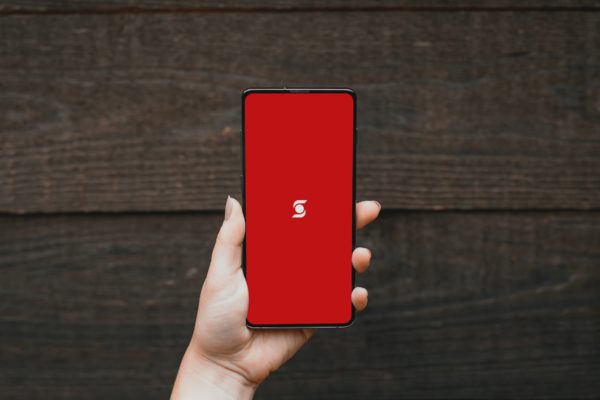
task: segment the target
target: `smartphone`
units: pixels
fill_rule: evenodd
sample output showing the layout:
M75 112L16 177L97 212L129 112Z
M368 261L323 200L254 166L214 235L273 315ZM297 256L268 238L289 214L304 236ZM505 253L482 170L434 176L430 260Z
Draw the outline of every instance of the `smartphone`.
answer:
M353 323L355 312L350 300L355 278L351 258L355 243L355 170L356 136L356 96L353 90L345 88L318 89L314 88L286 88L282 89L246 89L242 95L242 121L243 207L246 220L246 231L243 255L243 267L249 292L248 327L255 328L344 327Z

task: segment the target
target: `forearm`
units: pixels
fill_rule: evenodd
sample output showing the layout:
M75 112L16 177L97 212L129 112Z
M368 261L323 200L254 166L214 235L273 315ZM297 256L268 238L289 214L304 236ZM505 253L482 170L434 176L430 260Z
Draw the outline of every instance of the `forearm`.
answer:
M171 400L217 399L252 399L256 389L256 385L250 383L237 374L196 354L188 348L179 369L171 397Z

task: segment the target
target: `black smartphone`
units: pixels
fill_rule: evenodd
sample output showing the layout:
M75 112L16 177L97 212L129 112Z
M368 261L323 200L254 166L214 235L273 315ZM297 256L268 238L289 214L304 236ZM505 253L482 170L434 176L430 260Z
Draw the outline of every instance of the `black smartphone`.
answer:
M249 291L249 308L247 320L248 327L339 327L351 325L355 316L350 296L354 286L354 272L351 259L355 243L355 164L356 142L356 95L352 89L285 88L281 89L248 89L242 93L243 204L246 222L243 265Z

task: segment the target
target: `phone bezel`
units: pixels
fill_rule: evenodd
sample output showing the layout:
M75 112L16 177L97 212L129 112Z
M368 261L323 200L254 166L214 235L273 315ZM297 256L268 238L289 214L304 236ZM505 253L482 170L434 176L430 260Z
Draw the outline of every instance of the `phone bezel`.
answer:
M241 150L242 173L241 177L242 203L242 208L245 216L246 212L246 203L245 178L246 174L245 155L245 100L248 95L258 93L262 94L277 93L299 94L306 93L344 93L350 95L353 99L353 143L352 166L352 248L354 251L356 244L356 157L357 133L356 121L357 117L357 99L355 91L349 88L327 88L286 87L282 88L251 88L245 89L242 93ZM293 324L253 324L246 318L246 326L253 329L286 328L344 328L352 325L355 319L356 311L352 304L351 299L348 299L351 310L351 317L349 321L342 323L315 323ZM246 239L244 235L242 255L242 268L245 277L246 275ZM356 272L350 262L352 285L353 290L355 287Z

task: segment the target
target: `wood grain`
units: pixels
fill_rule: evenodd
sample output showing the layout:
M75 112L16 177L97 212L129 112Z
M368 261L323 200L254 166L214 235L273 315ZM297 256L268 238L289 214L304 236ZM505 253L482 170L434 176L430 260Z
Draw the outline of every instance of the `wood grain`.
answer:
M389 209L598 209L600 198L600 14L580 12L549 13L425 12L256 13L93 15L4 16L0 24L0 178L0 212L9 213L90 211L219 210L227 194L239 194L239 134L241 89L248 86L335 85L355 87L359 95L358 198L377 198Z
M526 1L510 0L483 1L477 0L380 0L376 2L365 0L330 0L326 2L311 0L255 0L239 1L195 0L105 0L97 1L75 0L0 0L0 13L31 12L45 13L54 12L142 12L146 11L163 12L181 12L256 11L279 10L285 11L304 10L313 10L321 12L331 10L396 10L403 11L426 10L524 10L534 9L539 10L559 10L580 9L584 8L592 10L600 8L599 2L592 0L530 0Z
M388 213L358 236L358 244L373 247L374 261L370 272L357 280L370 289L369 308L350 329L320 332L288 365L271 376L259 391L257 398L304 399L378 398L593 398L600 392L600 291L600 214L572 212ZM155 215L0 216L0 392L3 398L52 399L167 398L180 358L191 333L199 290L205 275L213 240L222 218L220 214L184 213Z

